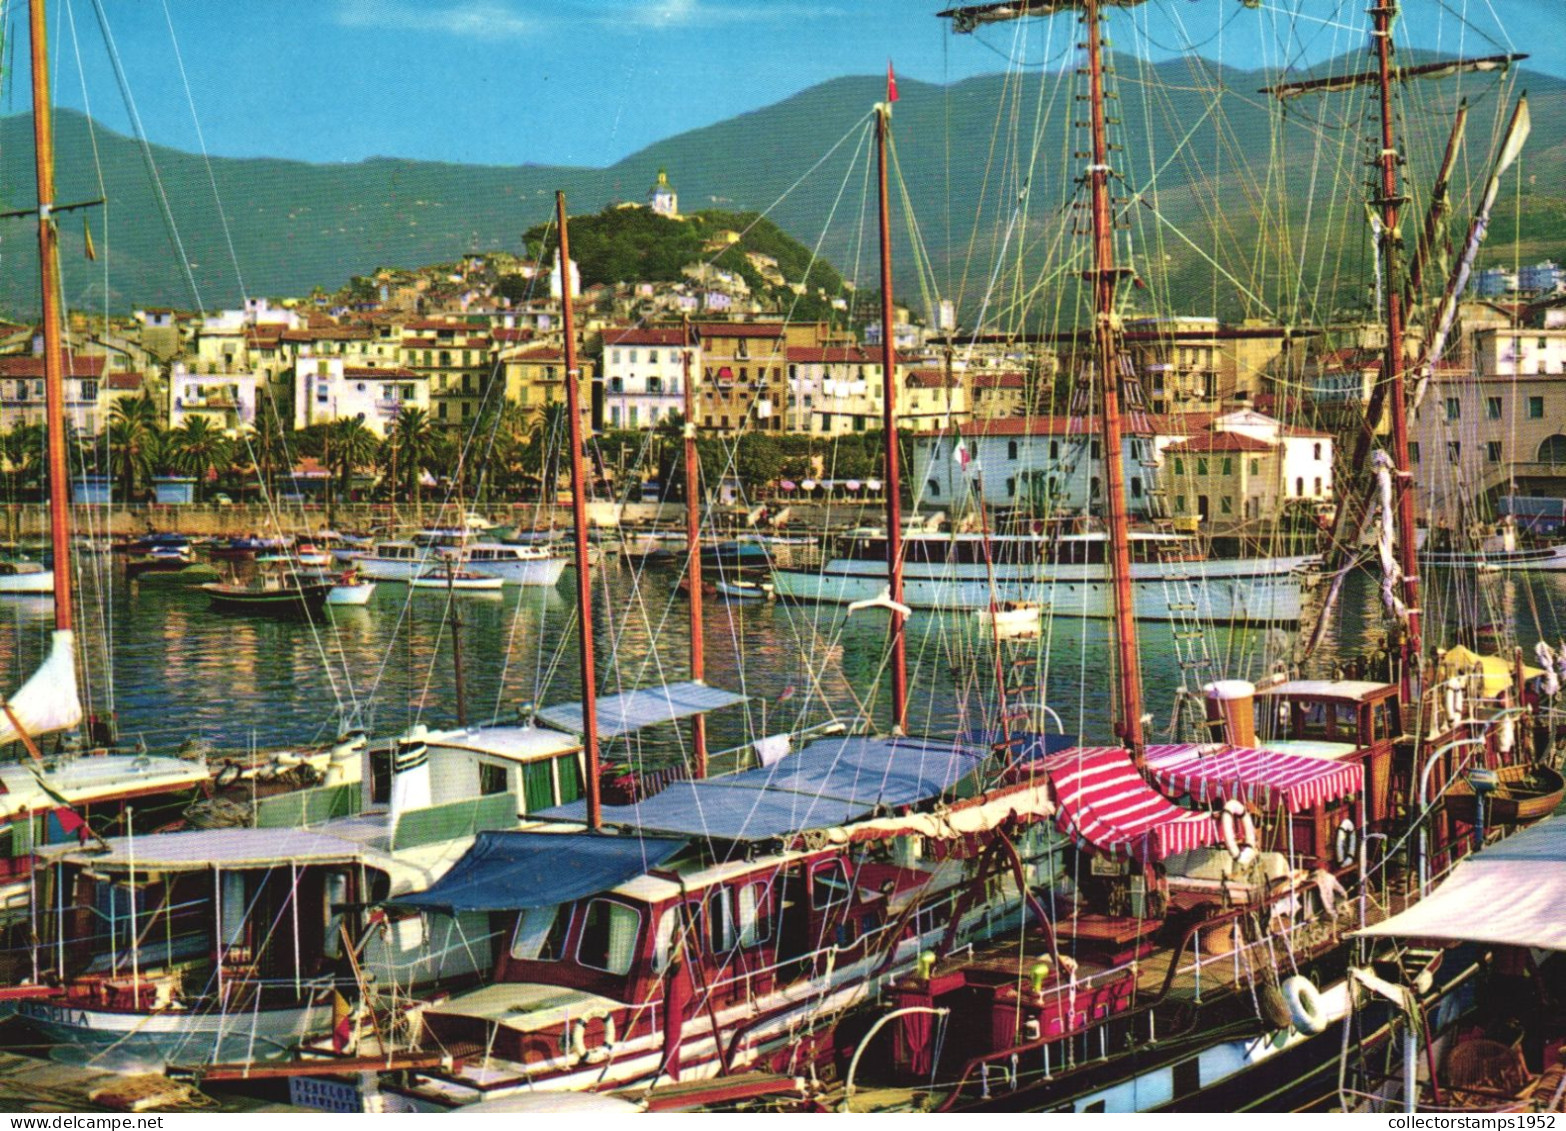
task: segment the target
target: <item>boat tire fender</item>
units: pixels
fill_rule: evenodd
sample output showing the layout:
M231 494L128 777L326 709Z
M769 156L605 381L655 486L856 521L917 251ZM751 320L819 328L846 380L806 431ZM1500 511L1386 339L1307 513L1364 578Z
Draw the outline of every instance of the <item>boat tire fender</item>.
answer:
M1327 1019L1318 990L1310 980L1300 975L1293 975L1282 982L1279 988L1287 1005L1294 1028L1304 1034L1316 1036L1327 1028Z
M1231 799L1224 804L1220 819L1223 842L1231 857L1239 864L1249 864L1258 852L1258 837L1254 821L1242 802Z
M1344 818L1337 827L1334 848L1336 864L1341 868L1351 867L1356 859L1359 841L1359 833L1352 819Z

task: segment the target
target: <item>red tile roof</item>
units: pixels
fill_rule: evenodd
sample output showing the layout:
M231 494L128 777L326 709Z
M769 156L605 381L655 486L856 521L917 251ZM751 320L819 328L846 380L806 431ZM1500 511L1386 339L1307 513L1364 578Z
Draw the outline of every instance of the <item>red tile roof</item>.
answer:
M43 358L29 355L0 356L0 376L19 378L41 378L45 376ZM105 373L107 359L102 356L71 356L66 358L66 376L76 378L99 378Z
M143 379L141 374L132 372L114 372L109 374L105 380L105 387L112 391L139 391L143 385Z
M959 382L955 376L949 376L941 369L926 369L909 371L905 381L906 388L954 388L959 387Z
M1012 389L1021 390L1025 388L1025 374L1016 372L997 373L989 372L979 372L972 375L972 384L975 389Z
M715 337L742 338L770 338L775 339L783 337L785 326L781 323L721 323L695 323L695 328L702 338Z
M880 365L882 360L879 352L872 352L860 347L789 347L786 351L786 358L789 362L799 364L845 364Z
M1242 433L1232 432L1208 432L1191 438L1181 443L1170 445L1164 449L1165 453L1182 454L1198 454L1243 452L1266 453L1274 450L1275 445Z
M684 333L682 329L676 328L644 327L607 328L602 332L605 345L622 346L661 346L678 347L684 345Z

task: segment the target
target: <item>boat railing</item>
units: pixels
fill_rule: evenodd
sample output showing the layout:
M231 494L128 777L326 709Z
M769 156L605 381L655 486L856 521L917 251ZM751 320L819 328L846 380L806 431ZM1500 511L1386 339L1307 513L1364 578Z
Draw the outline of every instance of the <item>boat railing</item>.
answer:
M1225 973L1211 977L1213 987L1241 987L1254 970L1276 969L1280 943L1287 951L1287 962L1293 962L1294 942L1304 935L1302 950L1311 947L1310 934L1337 933L1336 919L1324 913L1295 920L1283 928L1261 932L1261 937L1234 947L1232 951L1202 955L1200 936L1217 928L1235 924L1296 898L1296 891L1285 891L1252 905L1237 907L1189 925L1172 951L1170 961L1159 989L1127 1012L1111 1014L1097 1024L1062 1033L1048 1035L968 1058L937 1111L949 1110L968 1089L977 1086L988 1096L996 1068L1013 1089L1020 1083L1016 1066L1021 1056L1039 1051L1045 1077L1052 1073L1050 1052L1058 1049L1062 1057L1053 1070L1068 1070L1077 1063L1073 1055L1077 1041L1090 1048L1094 1032L1098 1032L1101 1058L1107 1055L1109 1026L1145 1016L1147 1042L1166 1040L1176 1034L1158 1032L1158 1011L1178 988L1189 989L1191 1004L1201 1004L1204 972L1227 968ZM1126 977L1129 972L1134 978L1144 962L1135 959L1049 988L1044 992L1070 995L1077 1000Z

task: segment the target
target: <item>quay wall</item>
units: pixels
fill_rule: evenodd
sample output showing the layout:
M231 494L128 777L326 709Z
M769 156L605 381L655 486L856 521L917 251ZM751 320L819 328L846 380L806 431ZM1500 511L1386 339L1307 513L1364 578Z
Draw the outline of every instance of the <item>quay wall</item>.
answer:
M339 504L329 510L325 505L293 503L274 511L259 505L148 504L78 505L72 508L72 530L79 535L97 538L134 537L157 531L175 531L194 536L303 535L331 527L351 533L460 523L464 509L434 504ZM883 503L839 503L791 505L788 526L814 530L885 521ZM682 526L686 515L682 504L596 502L589 504L589 523L595 526L639 525ZM527 528L569 531L571 520L570 506L530 503L471 508L497 524ZM15 542L47 539L50 511L42 504L0 504L0 541ZM733 507L718 519L720 525L745 525L746 510Z

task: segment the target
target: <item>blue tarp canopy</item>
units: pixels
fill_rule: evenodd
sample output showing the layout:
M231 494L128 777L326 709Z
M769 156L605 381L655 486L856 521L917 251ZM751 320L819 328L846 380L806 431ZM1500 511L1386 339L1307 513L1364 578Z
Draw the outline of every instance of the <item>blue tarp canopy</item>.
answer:
M989 751L978 747L919 739L842 736L816 740L771 766L701 781L673 783L663 791L634 805L603 807L605 824L648 832L733 841L759 841L783 837L806 829L832 827L886 810L908 806L940 796L982 766ZM584 821L585 802L574 802L538 816Z
M481 832L474 844L449 872L427 890L393 899L395 905L449 912L520 910L568 902L614 887L664 863L688 843L683 839L608 836L585 833L556 834L507 831Z

